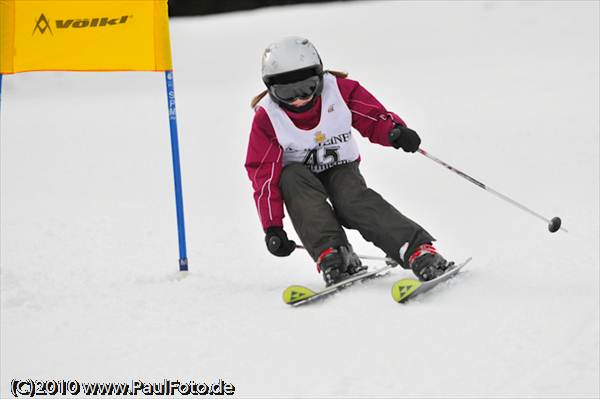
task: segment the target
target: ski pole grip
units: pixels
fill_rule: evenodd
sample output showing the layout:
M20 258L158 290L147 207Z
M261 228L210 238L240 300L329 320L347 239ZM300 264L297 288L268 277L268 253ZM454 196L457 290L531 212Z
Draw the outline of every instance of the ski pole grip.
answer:
M268 242L268 247L271 252L276 251L281 247L282 242L280 237L274 236L270 238Z

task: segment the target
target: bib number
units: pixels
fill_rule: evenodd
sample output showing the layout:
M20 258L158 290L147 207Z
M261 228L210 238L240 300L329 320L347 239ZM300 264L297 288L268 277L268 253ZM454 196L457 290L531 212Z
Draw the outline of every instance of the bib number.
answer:
M335 164L339 161L339 156L338 151L339 147L319 147L309 151L304 160L304 164L312 168L321 169L324 167Z

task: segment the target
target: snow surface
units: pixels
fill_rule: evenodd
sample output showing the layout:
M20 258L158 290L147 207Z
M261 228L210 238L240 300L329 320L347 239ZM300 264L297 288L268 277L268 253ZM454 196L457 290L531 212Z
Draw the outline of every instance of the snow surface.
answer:
M190 272L179 274L170 146L162 73L28 73L4 77L1 108L1 398L8 397L11 378L160 381L165 377L209 382L221 378L235 385L238 397L599 397L599 130L599 2L414 2L402 1L298 6L175 20L171 22ZM437 248L448 258L460 260L472 255L475 261L448 287L404 306L392 302L389 290L393 280L410 275L404 269L303 309L284 306L280 292L292 282L318 287L322 281L307 255L300 250L284 260L267 253L243 163L252 115L249 100L262 89L259 66L262 49L271 41L290 34L307 36L317 45L327 68L346 70L420 133L426 150L546 216L560 215L569 233L549 234L543 222L500 200L418 154L407 154L359 140L366 182L437 237ZM353 231L350 237L359 254L383 255Z

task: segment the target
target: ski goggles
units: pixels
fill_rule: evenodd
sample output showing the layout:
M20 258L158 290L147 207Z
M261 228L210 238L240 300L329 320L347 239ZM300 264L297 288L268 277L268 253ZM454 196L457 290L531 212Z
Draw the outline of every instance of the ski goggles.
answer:
M311 76L311 77L295 82L291 83L273 84L268 87L271 94L281 101L288 103L290 103L297 99L307 99L316 94L319 87L321 78L320 76Z

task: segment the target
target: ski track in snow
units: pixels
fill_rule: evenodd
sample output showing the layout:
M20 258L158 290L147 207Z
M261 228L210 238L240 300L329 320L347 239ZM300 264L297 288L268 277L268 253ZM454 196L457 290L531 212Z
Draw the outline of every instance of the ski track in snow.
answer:
M348 4L308 5L175 20L171 22L190 272L177 273L177 242L167 115L163 75L148 73L28 73L4 77L0 126L1 206L1 397L9 397L11 378L74 379L84 381L188 379L211 382L220 378L234 384L239 397L599 397L599 22L598 2L477 3L356 2ZM290 34L305 35L316 44L328 69L345 69L420 133L425 150L548 217L560 215L569 233L549 234L542 222L501 201L423 157L376 146L359 137L363 173L369 185L435 235L438 249L449 259L475 258L457 278L404 306L393 302L389 291L394 280L410 275L402 269L301 309L286 308L279 297L287 284L321 285L321 281L307 255L300 250L285 260L267 254L243 164L251 119L250 98L261 90L259 56L269 41ZM383 255L355 232L349 232L357 253ZM297 239L287 218L287 232Z

